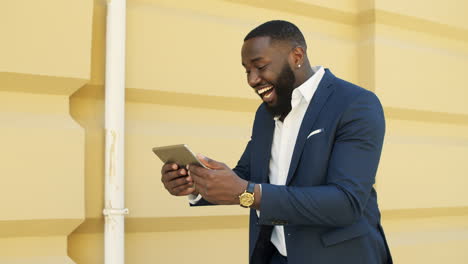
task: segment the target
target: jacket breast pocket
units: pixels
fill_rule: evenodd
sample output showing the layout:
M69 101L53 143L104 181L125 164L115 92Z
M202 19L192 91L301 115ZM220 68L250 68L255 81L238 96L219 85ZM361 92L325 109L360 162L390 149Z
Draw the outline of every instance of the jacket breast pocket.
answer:
M322 242L325 247L332 246L342 242L346 241L365 235L369 232L369 225L365 219L361 219L356 223L349 226L335 229L325 233L321 237Z

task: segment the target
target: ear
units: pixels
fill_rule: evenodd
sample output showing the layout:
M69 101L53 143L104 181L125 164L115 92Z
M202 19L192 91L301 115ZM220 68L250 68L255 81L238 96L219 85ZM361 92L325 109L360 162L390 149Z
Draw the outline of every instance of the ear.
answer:
M303 66L305 59L305 49L301 46L295 46L290 53L290 60L291 68L293 69L297 69L301 67L299 65Z

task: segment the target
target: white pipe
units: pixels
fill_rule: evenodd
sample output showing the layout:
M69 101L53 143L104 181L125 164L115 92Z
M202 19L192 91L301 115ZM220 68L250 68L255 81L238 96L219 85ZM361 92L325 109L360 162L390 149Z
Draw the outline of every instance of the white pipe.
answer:
M103 212L105 219L104 235L105 239L104 251L105 264L124 264L125 259L124 248L124 215L129 212L124 205L124 130L125 106L125 49L126 27L126 0L107 0L107 21L106 44L105 109L105 205Z

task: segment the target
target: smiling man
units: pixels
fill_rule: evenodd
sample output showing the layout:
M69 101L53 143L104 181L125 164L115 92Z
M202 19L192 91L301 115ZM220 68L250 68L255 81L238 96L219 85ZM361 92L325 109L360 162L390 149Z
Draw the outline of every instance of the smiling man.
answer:
M307 46L301 31L294 25L285 21L269 21L252 30L245 38L242 48L242 64L246 71L248 83L263 101L256 113L251 139L236 167L232 170L224 164L200 155L200 159L209 169L193 166L187 170L174 164L165 164L161 170L163 186L173 195L189 195L190 202L195 205L222 204L236 204L250 209L249 262L255 264L277 264L281 263L300 264L332 264L345 263L368 264L393 263L380 222L380 216L374 184L384 138L385 124L382 107L377 97L371 92L336 77L329 70L319 66L311 66L307 57Z
M293 52L297 56L302 57L307 55L305 54L306 46L305 41L300 31L294 32L289 38L290 42L281 41L267 36L255 38L263 29L259 27L258 31L253 31L245 37L245 42L242 49L242 64L246 69L249 84L262 99L266 104L266 109L274 116L279 116L282 121L291 109L291 99L293 90L306 81L308 77L313 76L313 71L308 64L303 70L309 72L299 75L297 79L288 60L288 53ZM301 47L301 49L295 49L295 47ZM302 67L298 63L297 68ZM266 27L263 31L267 31Z

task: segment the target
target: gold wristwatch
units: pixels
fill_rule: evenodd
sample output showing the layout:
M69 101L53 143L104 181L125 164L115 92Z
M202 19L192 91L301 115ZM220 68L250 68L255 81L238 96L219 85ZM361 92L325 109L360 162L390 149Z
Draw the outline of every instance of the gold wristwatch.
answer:
M255 183L249 182L247 186L247 188L239 197L240 202L240 206L245 207L243 208L248 208L253 205L255 199L254 198L254 193Z

